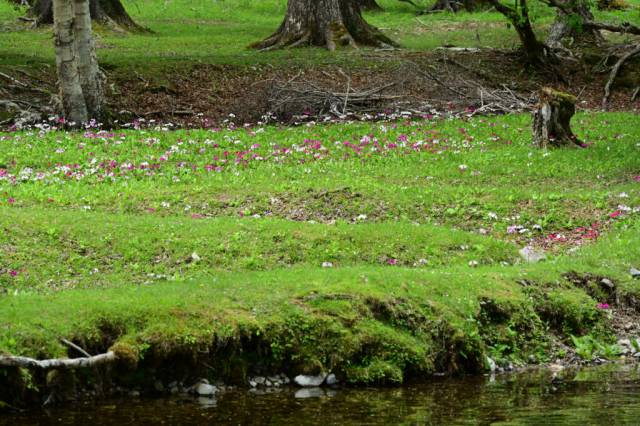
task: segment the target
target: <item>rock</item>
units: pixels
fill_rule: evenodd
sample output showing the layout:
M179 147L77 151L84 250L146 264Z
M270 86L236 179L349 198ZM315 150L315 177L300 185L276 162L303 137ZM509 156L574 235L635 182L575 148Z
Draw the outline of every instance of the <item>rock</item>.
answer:
M633 353L631 341L628 339L620 339L616 342L619 347L622 355L627 355Z
M140 392L137 390L133 390L128 393L129 396L135 398L140 397Z
M257 376L253 378L253 382L254 381L259 385L264 385L266 382L266 378L261 376Z
M165 388L162 382L163 381L157 380L154 383L154 390L159 393L161 393L165 392Z
M495 361L488 357L486 359L486 364L490 372L495 372L497 368Z
M217 392L217 388L207 383L201 383L197 385L195 389L195 393L200 396L212 396Z
M252 388L256 388L258 384L254 380L250 380L249 383Z
M295 398L302 398L300 399L309 398L314 398L321 397L325 396L325 393L323 389L319 387L309 387L307 388L298 390L295 394Z
M275 376L269 376L268 379L271 383L275 385L277 384L281 384L282 382L282 381L279 377Z
M527 246L519 250L519 254L523 260L529 263L536 263L546 259L546 254L541 250L531 246Z
M640 270L637 269L633 267L631 267L629 273L630 271L631 276L636 279L640 279Z
M615 288L615 284L610 280L607 278L603 278L600 282L602 286L607 288L611 290Z
M294 382L298 385L302 387L318 387L323 383L327 376L324 372L316 376L304 375L299 375L294 378Z
M332 373L328 375L325 380L325 384L331 386L336 385L338 382L337 377L335 376L336 375Z

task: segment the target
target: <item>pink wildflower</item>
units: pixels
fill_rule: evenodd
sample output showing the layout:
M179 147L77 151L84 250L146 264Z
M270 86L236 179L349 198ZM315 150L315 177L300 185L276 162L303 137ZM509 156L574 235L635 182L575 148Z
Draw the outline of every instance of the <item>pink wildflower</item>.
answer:
M598 309L609 309L610 307L608 303L598 303L597 306Z
M396 260L398 259L391 258L387 260L387 263L390 265L396 265L398 261Z
M14 199L16 198L11 197L9 198L8 198L7 202L10 204L14 204L16 200Z
M10 276L15 277L18 275L18 271L14 270L11 270L8 272Z
M610 218L615 218L621 215L622 213L622 211L620 210L616 210L616 211L610 214Z

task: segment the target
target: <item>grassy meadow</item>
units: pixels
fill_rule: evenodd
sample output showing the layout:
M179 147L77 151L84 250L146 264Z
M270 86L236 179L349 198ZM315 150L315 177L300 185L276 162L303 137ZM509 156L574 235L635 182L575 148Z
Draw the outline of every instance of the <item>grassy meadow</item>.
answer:
M188 350L199 353L249 340L263 349L269 366L297 371L336 370L352 383L401 382L414 372L482 369L486 353L502 361L547 360L554 356L552 335L595 333L606 341L608 310L597 307L612 300L598 288L598 276L612 279L624 301L640 296L640 284L627 274L640 257L640 158L640 130L629 113L580 113L575 120L576 133L590 145L584 149L541 151L530 147L528 115L450 119L430 118L393 122L171 131L153 127L135 130L69 132L34 130L2 135L0 207L3 232L0 243L2 257L0 313L0 351L36 356L61 355L60 337L71 338L95 350L122 341L144 354L164 360ZM545 262L525 264L517 251L529 243L547 249ZM252 363L236 351L238 365L220 367L230 378L247 371Z

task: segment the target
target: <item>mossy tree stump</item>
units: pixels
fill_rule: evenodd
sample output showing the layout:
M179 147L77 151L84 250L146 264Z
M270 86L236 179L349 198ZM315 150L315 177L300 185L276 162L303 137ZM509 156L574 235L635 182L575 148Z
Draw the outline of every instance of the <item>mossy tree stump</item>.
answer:
M540 148L545 148L550 145L555 147L574 146L582 146L582 144L573 133L570 126L570 121L575 112L575 108L576 98L569 94L546 87L540 90L539 95L539 102L536 109L533 114L533 143Z

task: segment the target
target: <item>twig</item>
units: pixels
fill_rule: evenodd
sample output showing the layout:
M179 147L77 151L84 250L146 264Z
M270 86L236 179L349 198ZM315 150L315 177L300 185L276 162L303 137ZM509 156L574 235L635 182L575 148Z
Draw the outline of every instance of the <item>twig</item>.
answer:
M61 338L60 341L64 344L77 351L89 359L92 356L90 354L80 347L67 339Z
M18 85L23 87L27 87L27 84L24 83L18 80L11 76L4 73L0 72L0 76L5 78L13 82Z

